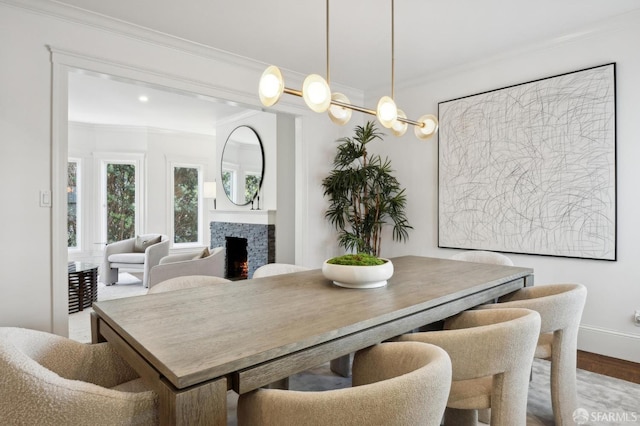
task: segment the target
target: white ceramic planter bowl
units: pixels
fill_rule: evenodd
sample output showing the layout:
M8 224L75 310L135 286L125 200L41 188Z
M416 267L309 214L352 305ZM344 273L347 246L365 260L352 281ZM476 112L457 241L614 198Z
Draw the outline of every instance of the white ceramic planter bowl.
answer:
M322 266L323 275L328 279L332 280L334 284L341 287L352 288L366 289L382 287L386 285L388 280L393 274L394 270L392 262L387 258L385 263L381 265L367 266L337 265L324 262Z

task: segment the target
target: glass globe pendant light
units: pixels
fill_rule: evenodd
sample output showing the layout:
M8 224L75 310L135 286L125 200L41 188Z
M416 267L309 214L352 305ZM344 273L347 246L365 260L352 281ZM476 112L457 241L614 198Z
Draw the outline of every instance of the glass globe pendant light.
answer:
M327 111L331 103L331 92L328 83L324 78L317 74L311 74L304 79L302 92L303 98L308 107L313 111L321 113Z
M284 90L284 80L280 70L277 66L270 65L262 74L259 84L259 96L261 101L264 106L271 106L278 102Z
M434 115L428 114L421 116L418 120L419 124L415 126L414 131L417 138L421 140L426 140L430 138L435 135L438 129L438 120Z
M329 108L328 114L332 122L339 125L343 125L347 123L350 119L352 115L352 111L349 107L341 106L341 104L350 104L349 100L343 93L336 92L331 95L331 100L332 102Z
M405 119L407 118L406 114L401 109L397 109L397 118L393 122L391 126L391 132L396 136L403 136L406 132L409 124L405 121L400 121L399 118Z

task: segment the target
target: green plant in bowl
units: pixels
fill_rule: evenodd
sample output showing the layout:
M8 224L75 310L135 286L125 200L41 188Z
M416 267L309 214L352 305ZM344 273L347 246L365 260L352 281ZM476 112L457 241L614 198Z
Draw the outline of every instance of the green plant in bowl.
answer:
M360 253L356 254L348 254L332 258L327 261L327 263L338 265L365 266L370 266L381 265L387 262L387 260L379 258L375 256L364 253Z
M333 281L334 284L341 287L366 289L386 286L388 280L393 274L393 264L389 259L379 258L369 254L360 253L356 254L349 254L332 258L325 261L322 266L322 272L325 277Z

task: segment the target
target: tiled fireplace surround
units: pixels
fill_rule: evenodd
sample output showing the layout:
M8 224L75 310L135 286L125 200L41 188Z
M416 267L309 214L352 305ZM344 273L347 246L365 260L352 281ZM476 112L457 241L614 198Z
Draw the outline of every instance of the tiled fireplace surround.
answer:
M222 221L215 220L210 223L211 237L211 247L226 247L226 237L243 238L247 240L248 277L251 278L255 270L262 265L275 262L275 225L271 224L249 223ZM227 262L225 262L225 276L227 276L226 266Z

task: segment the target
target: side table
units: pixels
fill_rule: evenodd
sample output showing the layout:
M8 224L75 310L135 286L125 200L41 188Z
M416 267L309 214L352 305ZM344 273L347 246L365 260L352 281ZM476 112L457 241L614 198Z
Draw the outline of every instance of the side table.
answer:
M68 262L68 286L69 314L78 312L91 307L93 302L97 301L98 294L97 287L98 265L84 262Z

